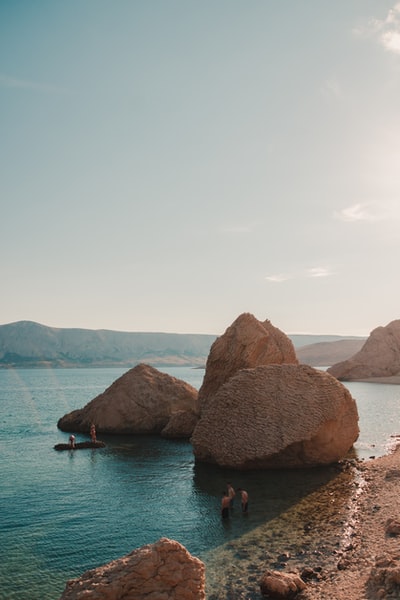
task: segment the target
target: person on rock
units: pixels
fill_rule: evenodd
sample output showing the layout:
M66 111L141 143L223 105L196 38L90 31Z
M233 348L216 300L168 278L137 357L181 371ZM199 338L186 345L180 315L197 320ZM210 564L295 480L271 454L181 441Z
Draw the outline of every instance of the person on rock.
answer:
M91 441L92 443L96 443L96 429L94 423L92 423L90 429L90 433Z

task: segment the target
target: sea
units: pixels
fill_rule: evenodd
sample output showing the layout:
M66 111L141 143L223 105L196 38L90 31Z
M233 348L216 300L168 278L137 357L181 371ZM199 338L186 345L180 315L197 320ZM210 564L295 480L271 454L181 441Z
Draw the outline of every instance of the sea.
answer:
M258 599L259 569L280 563L279 557L301 556L304 563L317 552L322 552L324 520L335 518L334 487L338 477L348 477L344 482L349 498L336 498L337 502L348 503L358 483L334 466L315 469L286 471L278 470L239 472L195 463L190 442L165 440L155 436L97 436L106 443L106 448L59 452L53 449L56 444L68 441L68 434L58 430L57 421L61 416L84 405L104 390L127 370L119 368L35 369L0 369L0 458L0 600L58 600L67 581L90 569L118 558L145 544L151 544L164 537L176 540L206 564L207 596L208 600ZM363 460L388 453L400 434L400 386L354 382L345 384L358 404L360 435L348 458ZM220 520L220 496L228 482L249 492L249 514L242 515L237 499L228 522ZM162 370L200 389L204 369L172 366ZM77 434L77 441L87 440L88 436Z

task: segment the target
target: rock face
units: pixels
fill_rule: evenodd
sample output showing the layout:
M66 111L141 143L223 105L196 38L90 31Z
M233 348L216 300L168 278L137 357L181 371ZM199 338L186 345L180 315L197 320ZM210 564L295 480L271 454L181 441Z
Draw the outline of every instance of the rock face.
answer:
M198 421L199 417L198 413L196 413L189 411L180 411L171 415L171 416L167 424L161 432L162 437L175 439L180 438L190 438Z
M166 427L171 417L176 413L188 412L192 414L197 412L197 390L188 384L145 364L140 364L127 372L114 382L110 387L87 404L84 408L75 410L61 418L57 424L62 431L89 432L90 424L94 422L98 433L128 434L158 434Z
M379 377L388 377L400 374L400 320L396 320L383 327L379 327L372 331L370 335L360 351L347 360L337 363L329 368L327 371L340 380L348 381L360 379L365 379Z
M178 542L162 537L156 544L144 546L117 560L106 565L86 572L80 578L68 581L60 600L184 600L205 600L205 568L203 563L198 559L190 555L188 551Z
M206 370L202 386L199 391L199 403L201 407L225 382L240 370L268 364L298 363L292 341L281 331L272 325L269 320L262 322L258 321L254 316L248 313L244 313L238 317L222 336L218 338L211 347L206 366Z
M357 406L348 390L331 375L308 366L287 364L263 366L242 370L226 382L213 396L209 397L201 412L201 416L191 439L196 460L238 469L309 467L333 463L344 457L359 435Z

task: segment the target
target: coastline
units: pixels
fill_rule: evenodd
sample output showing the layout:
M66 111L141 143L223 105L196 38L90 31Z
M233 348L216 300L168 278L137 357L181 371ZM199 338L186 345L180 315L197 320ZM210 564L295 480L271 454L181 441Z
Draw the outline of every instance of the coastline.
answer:
M373 377L357 379L345 380L342 381L342 383L351 382L359 382L372 383L389 384L400 385L400 375L393 375L395 376L377 377Z
M391 596L389 590L379 592L378 580L382 580L385 571L376 568L377 563L382 563L382 556L386 557L384 564L390 564L400 584L400 567L399 536L386 533L386 524L389 519L400 520L400 445L389 454L364 461L348 459L339 466L337 475L327 485L306 497L271 523L267 523L239 540L231 541L210 554L212 569L207 566L206 575L208 600L225 600L229 597L262 599L259 583L265 570L274 569L284 573L293 572L302 576L308 586L296 597L300 600L365 600L399 597L399 586ZM271 548L275 547L278 538L280 552L271 554Z
M338 559L332 569L322 574L321 580L308 586L301 596L305 600L322 600L328 598L335 598L335 600L358 600L376 598L398 598L399 587L391 593L390 586L385 590L385 576L388 584L389 571L395 575L400 573L399 540L397 533L387 533L386 528L389 519L400 520L400 446L398 445L390 454L360 463L359 466L362 482L361 486L353 499L351 514L347 516L346 525L352 529L349 538L338 555Z

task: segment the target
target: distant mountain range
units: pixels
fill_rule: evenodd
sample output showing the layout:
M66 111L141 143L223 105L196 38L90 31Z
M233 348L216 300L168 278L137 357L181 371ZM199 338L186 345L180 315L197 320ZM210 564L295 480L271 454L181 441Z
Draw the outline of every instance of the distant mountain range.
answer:
M21 321L0 326L0 367L103 367L120 366L129 368L141 362L154 366L204 366L212 344L218 336L203 334L185 334L142 332L123 332L107 330L97 330L49 327L30 321ZM308 364L327 366L349 357L362 346L366 338L360 338L330 335L309 335L291 334L287 336L293 341L299 360ZM329 356L335 356L335 361L328 360Z

